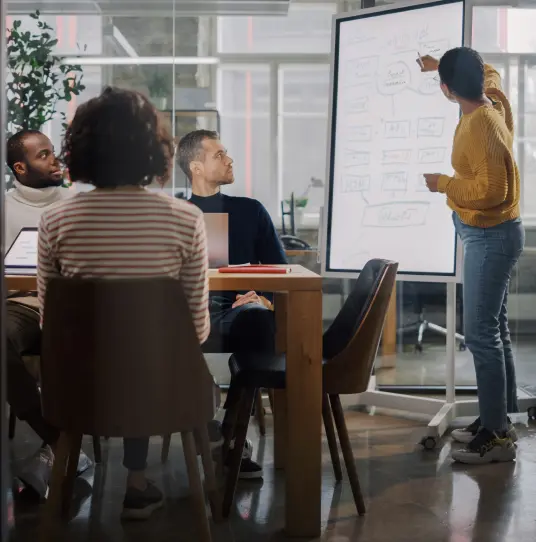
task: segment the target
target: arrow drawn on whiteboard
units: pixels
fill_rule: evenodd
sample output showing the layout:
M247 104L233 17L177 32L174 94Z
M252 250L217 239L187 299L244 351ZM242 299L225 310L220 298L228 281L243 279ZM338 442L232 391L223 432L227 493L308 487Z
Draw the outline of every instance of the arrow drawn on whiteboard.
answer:
M369 202L365 196L363 192L360 192L362 198L364 202L368 205L369 205Z

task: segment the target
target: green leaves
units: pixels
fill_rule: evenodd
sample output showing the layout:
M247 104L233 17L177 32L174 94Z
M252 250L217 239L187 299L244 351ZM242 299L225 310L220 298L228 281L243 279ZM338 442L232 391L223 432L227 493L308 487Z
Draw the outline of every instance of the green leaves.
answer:
M21 30L21 20L15 20L7 38L8 70L7 94L8 98L8 129L12 134L22 129L40 129L46 122L59 115L65 128L65 115L56 111L58 102L63 101L69 102L86 88L82 83L84 69L79 65L63 65L60 57L53 53L58 41L53 34L53 28L40 18L40 12L37 10L29 16L36 21L39 33Z

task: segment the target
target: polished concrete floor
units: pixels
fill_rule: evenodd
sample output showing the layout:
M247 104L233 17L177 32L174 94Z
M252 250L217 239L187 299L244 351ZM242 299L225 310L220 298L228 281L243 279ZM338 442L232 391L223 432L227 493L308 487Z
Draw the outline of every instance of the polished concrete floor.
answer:
M415 445L424 433L425 422L378 414L372 415L348 408L346 418L368 508L367 517L359 518L354 507L349 484L335 485L327 447L324 441L322 500L322 536L319 540L327 542L528 542L536 540L536 425L530 425L526 417L519 416L518 458L516 463L473 467L453 465L449 458L452 441L446 437L439 449L427 453ZM119 520L126 474L121 466L121 442L115 438L103 445L106 462L77 480L73 519L56 542L147 542L195 542L196 538L189 501L187 479L179 438L175 437L169 463L162 467L159 462L161 438L154 438L151 445L150 475L166 492L166 507L147 523L122 525ZM284 540L284 474L273 471L272 438L259 439L254 425L250 431L255 443L255 456L265 465L264 483L241 483L232 517L228 522L213 527L213 542L275 542ZM16 500L15 523L9 540L13 542L32 542L37 539L38 506L19 495ZM12 448L13 456L19 458L35 449L37 442L20 423ZM91 453L91 440L85 440L85 450Z

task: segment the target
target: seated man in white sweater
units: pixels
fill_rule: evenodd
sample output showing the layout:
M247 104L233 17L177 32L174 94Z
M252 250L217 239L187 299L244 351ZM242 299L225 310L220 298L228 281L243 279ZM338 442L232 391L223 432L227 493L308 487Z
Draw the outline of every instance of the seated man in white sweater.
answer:
M23 360L23 356L39 354L41 336L39 310L36 297L31 295L11 294L8 299L6 324L8 371L8 403L18 419L26 421L43 441L42 447L36 454L23 464L16 474L26 485L34 489L40 497L45 497L53 459L53 450L59 435L59 431L46 422L42 415L38 382L28 370ZM44 212L70 195L69 189L63 188L63 173L50 140L42 132L26 130L13 135L7 142L7 162L16 178L15 186L5 197L6 223L6 248L10 246L23 227L37 227ZM82 472L91 466L91 461L81 453L78 471Z

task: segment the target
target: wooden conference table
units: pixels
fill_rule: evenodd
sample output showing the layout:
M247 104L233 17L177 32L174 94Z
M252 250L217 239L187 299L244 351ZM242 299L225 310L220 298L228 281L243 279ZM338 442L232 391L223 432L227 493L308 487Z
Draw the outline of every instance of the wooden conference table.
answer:
M320 535L321 470L322 354L322 278L301 266L291 266L292 270L289 274L222 274L211 270L209 276L210 291L238 291L251 290L273 292L277 327L277 349L287 354L287 391L275 393L274 431L275 445L274 455L276 468L284 468L286 483L286 531L289 536L315 538ZM36 290L36 276L6 276L7 290L32 291Z

